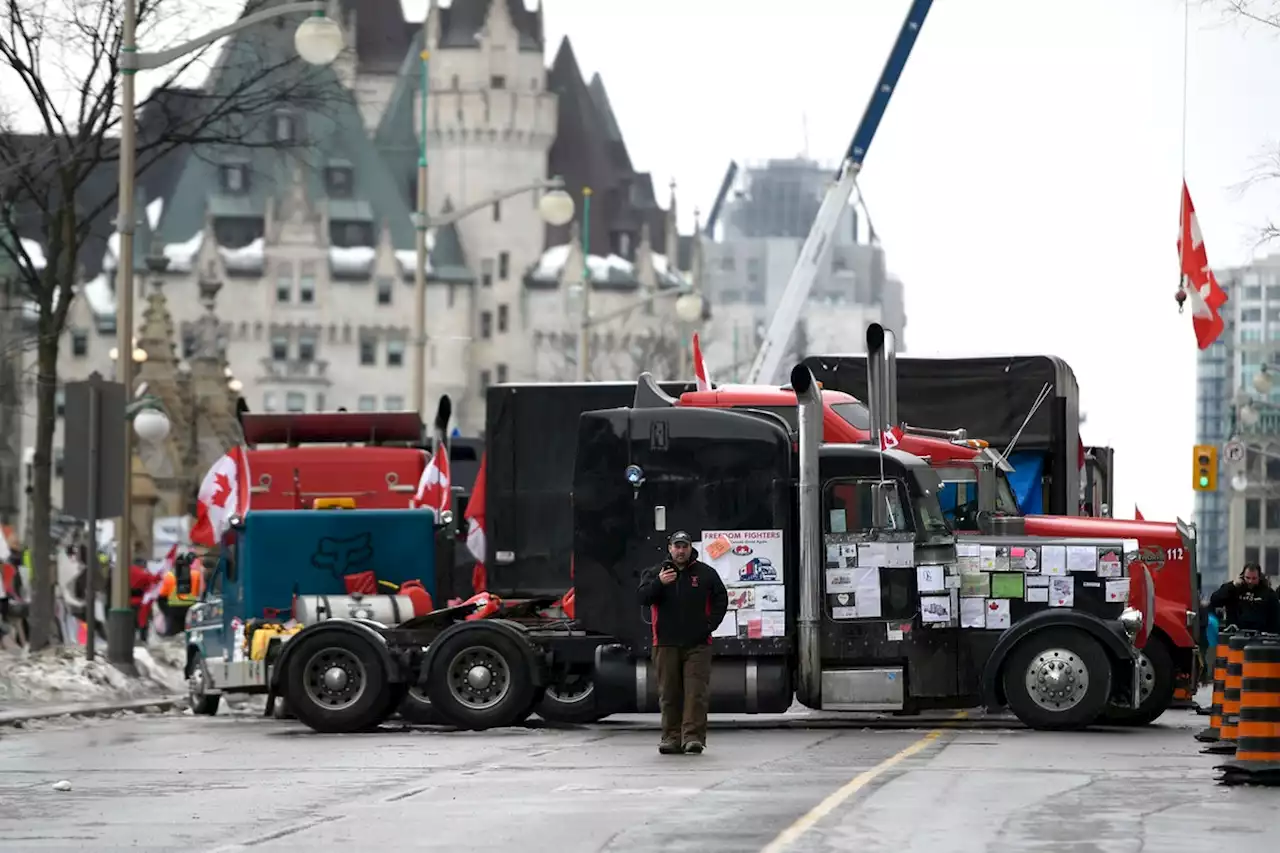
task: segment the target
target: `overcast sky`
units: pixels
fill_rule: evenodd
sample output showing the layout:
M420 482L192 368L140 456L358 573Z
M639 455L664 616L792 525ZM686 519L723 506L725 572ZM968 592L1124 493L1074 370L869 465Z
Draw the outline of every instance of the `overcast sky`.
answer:
M1135 501L1148 518L1190 517L1196 347L1188 313L1179 317L1173 298L1178 281L1176 241L1182 159L1183 5L1179 0L937 0L866 161L862 184L892 269L905 281L908 322L904 338L912 355L1055 354L1069 360L1081 385L1085 443L1112 445L1117 452L1116 514L1131 517ZM845 149L909 5L908 0L696 0L544 0L549 53L567 33L585 72L603 74L634 161L662 186L675 176L684 217L696 205L709 209L729 158L747 161L802 153L835 162ZM1275 208L1276 188L1238 190L1268 146L1280 141L1280 43L1277 31L1226 19L1215 0L1191 2L1186 173L1214 266L1246 262L1254 253L1255 232Z

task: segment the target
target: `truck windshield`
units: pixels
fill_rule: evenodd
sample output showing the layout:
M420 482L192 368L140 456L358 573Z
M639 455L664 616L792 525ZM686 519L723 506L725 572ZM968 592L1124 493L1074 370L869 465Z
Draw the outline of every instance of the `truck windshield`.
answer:
M856 429L866 431L870 431L870 415L866 406L859 402L847 402L830 405L831 410Z
M949 533L952 529L940 505L939 496L943 486L936 473L930 468L913 471L912 481L914 494L912 495L916 518L917 532L925 536Z
M976 469L967 466L936 469L942 483L938 497L942 512L954 530L978 530L977 516L980 507L978 491L978 477ZM1004 472L997 469L996 476L995 512L1002 515L1015 516L1020 515L1013 491Z

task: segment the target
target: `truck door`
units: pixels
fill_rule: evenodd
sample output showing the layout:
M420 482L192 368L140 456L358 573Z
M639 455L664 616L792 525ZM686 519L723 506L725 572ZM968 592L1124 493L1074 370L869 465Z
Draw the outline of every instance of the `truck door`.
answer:
M873 525L874 486L879 477L824 475L822 502L825 567L824 577L823 662L856 669L857 675L846 673L857 699L845 710L894 710L930 697L945 698L958 695L960 653L954 630L924 627L906 485L898 480L897 501L891 500L886 512L887 525L877 530ZM861 545L869 540L880 544Z

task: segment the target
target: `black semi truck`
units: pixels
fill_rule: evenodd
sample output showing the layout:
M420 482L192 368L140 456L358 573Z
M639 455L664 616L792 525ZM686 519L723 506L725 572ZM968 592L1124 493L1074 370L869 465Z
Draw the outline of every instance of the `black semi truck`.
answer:
M1138 701L1136 646L1151 629L1150 578L1138 563L1129 577L1126 541L1066 541L1020 536L1014 519L988 543L978 536L959 545L938 507L938 476L919 457L867 445L822 445L820 397L812 373L801 365L791 375L800 405L798 431L775 413L684 408L643 376L630 407L589 411L579 417L573 466L572 507L577 619L559 620L538 616L536 599L484 620L464 621L468 608L441 610L391 627L350 620L330 620L306 629L276 651L275 672L286 671L294 649L358 646L362 683L377 696L419 684L442 719L464 728L483 729L522 722L543 698L558 671L589 667L599 713L656 710L656 683L648 676L649 630L635 594L640 572L660 559L667 536L677 527L699 532L707 558L730 584L733 625L716 630L712 712L779 712L798 700L810 708L835 711L915 711L931 708L1008 707L1025 725L1063 730L1090 725L1110 703L1132 706ZM365 702L362 714L330 707L305 707L306 697L287 697L291 710L314 729L351 732L371 725L388 701Z

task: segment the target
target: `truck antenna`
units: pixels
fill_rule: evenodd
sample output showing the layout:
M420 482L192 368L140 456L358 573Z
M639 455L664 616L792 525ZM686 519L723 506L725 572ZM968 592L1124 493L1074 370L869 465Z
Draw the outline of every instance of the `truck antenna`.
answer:
M1052 387L1050 383L1045 383L1027 415L1021 425L1012 438L1008 446L1004 450L1002 455L1007 460L1009 455L1032 418L1051 393Z

